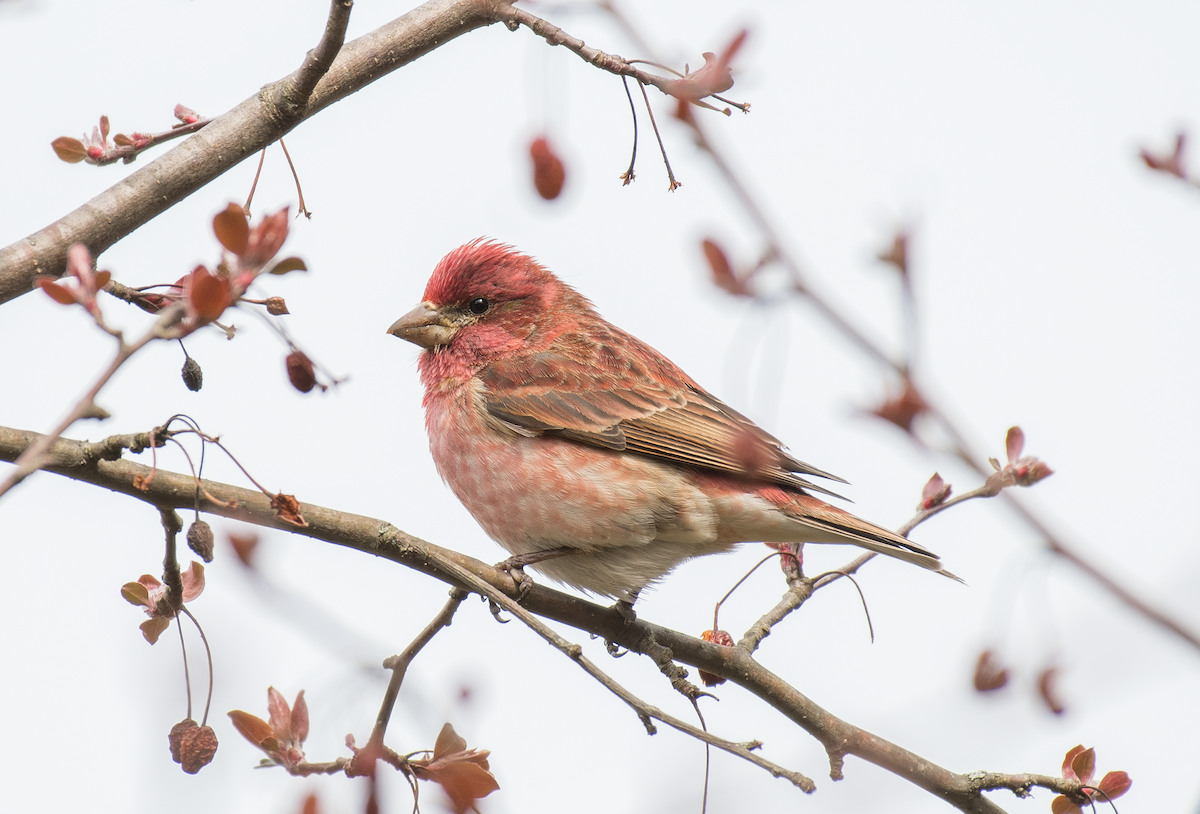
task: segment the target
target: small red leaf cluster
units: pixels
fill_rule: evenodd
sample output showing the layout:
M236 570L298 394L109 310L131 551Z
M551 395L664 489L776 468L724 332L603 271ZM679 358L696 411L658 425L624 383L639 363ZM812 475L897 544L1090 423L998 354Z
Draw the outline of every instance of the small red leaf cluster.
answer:
M1022 457L1025 441L1024 433L1019 427L1015 426L1009 429L1006 438L1006 452L1008 463L1003 468L995 458L990 458L989 462L995 471L987 480L985 484L991 495L998 494L1002 489L1015 485L1027 487L1055 473L1048 465L1033 456Z
M980 692L991 692L1006 686L1009 680L1009 670L1000 663L994 651L987 649L982 652L977 661L973 679L974 688Z
M458 814L463 814L474 807L474 801L488 795L500 787L490 771L488 760L489 750L467 749L466 741L456 733L451 724L446 723L439 734L432 755L426 758L410 761L409 765L418 778L438 783L450 798L453 810Z
M34 284L57 302L64 305L80 305L94 317L99 317L100 311L96 298L97 293L107 285L112 276L109 271L93 271L90 252L86 246L80 243L69 246L67 257L67 274L74 278L77 284L73 286L68 286L49 275L40 275L34 279Z
M746 39L748 32L744 29L737 33L719 56L711 52L704 52L705 65L678 80L672 80L666 83L664 89L670 95L682 101L695 104L705 97L729 90L734 84L730 67L730 63Z
M731 635L727 631L721 630L706 630L702 632L701 637L704 641L727 647L733 647L735 643ZM708 687L716 686L726 682L725 678L700 669L699 676L703 684Z
M560 195L565 181L565 167L562 161L545 136L540 136L532 141L529 150L533 165L533 177L534 185L539 195L546 200L554 200Z
M146 134L135 132L131 135L119 133L113 137L113 143L109 144L110 123L107 115L102 115L90 135L85 133L81 139L64 136L56 138L51 145L58 158L66 163L77 163L85 161L92 164L99 164L108 159L109 164L121 155L111 155L115 147L132 147L139 150L151 143L151 137ZM126 162L133 160L134 154L124 156Z
M200 120L201 116L193 110L181 104L177 104L173 111L173 115L183 124L192 124Z
M1152 153L1145 149L1139 151L1140 158L1150 169L1166 173L1184 180L1188 178L1184 163L1184 150L1186 142L1186 133L1181 132L1177 134L1173 152L1167 155Z
M252 532L242 534L230 532L228 538L238 560L250 568L254 568L254 555L259 543L259 536Z
M218 744L214 730L207 725L201 726L191 718L187 718L173 726L169 734L169 746L173 760L180 765L185 773L194 774L213 760Z
M1000 660L996 652L990 649L985 649L978 658L973 677L973 685L975 690L981 693L989 693L1005 687L1010 682L1010 670ZM1059 668L1053 664L1040 671L1037 680L1037 695L1051 713L1061 715L1065 713L1066 708L1058 689Z
M702 242L701 247L710 269L712 282L723 290L732 295L743 297L753 297L753 292L749 285L754 275L756 270L740 271L734 268L723 248L714 240L706 237Z
M941 505L950 497L952 490L951 484L945 483L941 475L935 472L922 489L922 499L918 506L919 510L927 511Z
M168 599L168 586L152 575L144 574L137 581L124 584L121 589L121 596L133 605L142 607L151 618L139 626L149 644L154 644L178 612L178 608L172 607ZM193 561L187 570L181 573L183 591L182 600L185 604L197 598L204 590L205 582L203 565Z
M305 262L292 256L275 263L271 262L288 236L289 220L286 208L265 217L255 226L250 226L243 207L231 203L213 218L214 233L224 249L224 256L213 271L201 264L161 292L141 293L137 305L150 313L156 313L176 303L183 303L186 318L179 324L184 335L218 321L226 310L240 299L255 280L264 273L281 274L296 270L306 270ZM268 304L268 310L287 313L280 298L271 298L276 302Z
M290 772L296 770L306 759L302 748L309 731L309 717L303 689L297 694L294 704L289 708L285 698L272 686L268 691L269 722L247 712L235 710L228 713L236 729L249 741L264 752L271 761L282 766Z
M1131 786L1131 780L1125 771L1115 771L1107 773L1096 787L1091 785L1095 770L1095 750L1078 745L1067 752L1062 767L1062 778L1069 780L1077 780L1085 786L1078 801L1064 795L1059 795L1052 800L1051 807L1052 814L1082 814L1083 806L1092 806L1097 802L1111 801L1125 794Z
M878 260L894 267L905 278L908 274L908 247L909 233L903 229L896 232L891 243L887 248L876 255Z
M906 379L902 390L898 395L886 400L877 407L868 412L891 423L908 433L912 434L914 423L919 416L928 410L926 402L910 381Z

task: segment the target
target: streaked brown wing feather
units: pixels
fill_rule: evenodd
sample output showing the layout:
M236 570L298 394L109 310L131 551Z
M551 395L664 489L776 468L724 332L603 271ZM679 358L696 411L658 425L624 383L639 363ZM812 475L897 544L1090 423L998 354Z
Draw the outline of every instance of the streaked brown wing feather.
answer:
M682 465L764 479L786 486L837 495L800 477L798 473L845 481L801 462L784 451L778 440L698 386L687 375L637 339L609 327L611 342L581 342L577 336L558 337L546 350L524 357L493 363L479 373L487 389L487 411L496 418L527 431L553 434L605 449L634 452ZM755 472L747 472L747 461L756 462ZM617 353L621 346L632 349L632 353ZM679 386L667 385L663 381L680 382Z

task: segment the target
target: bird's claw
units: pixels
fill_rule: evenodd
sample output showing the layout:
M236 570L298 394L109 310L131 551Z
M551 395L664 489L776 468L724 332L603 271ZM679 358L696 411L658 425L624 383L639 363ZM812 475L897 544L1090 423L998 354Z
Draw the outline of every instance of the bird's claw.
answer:
M526 563L519 556L513 556L499 563L495 567L508 574L515 584L517 594L516 598L518 602L523 602L535 583L529 575L524 572L523 568Z

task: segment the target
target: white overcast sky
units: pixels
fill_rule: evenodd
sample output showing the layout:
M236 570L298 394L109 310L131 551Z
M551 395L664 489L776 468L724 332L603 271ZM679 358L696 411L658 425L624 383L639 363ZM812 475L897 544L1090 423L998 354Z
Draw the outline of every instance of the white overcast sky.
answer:
M1200 124L1200 5L1183 2L957 2L721 3L627 2L641 31L668 58L696 66L743 25L751 30L730 95L753 103L750 116L704 117L821 291L889 348L899 350L898 281L872 258L900 222L914 227L912 259L921 311L919 374L980 450L1002 457L1005 429L1016 423L1056 475L1022 495L1066 539L1140 595L1199 630L1196 433L1200 194L1139 164L1138 147L1168 148L1176 132ZM206 374L200 394L183 389L178 346L152 347L124 369L100 398L114 419L68 432L78 438L144 430L181 411L222 437L261 482L304 500L386 519L409 532L492 562L503 556L437 478L425 446L414 349L383 332L417 301L435 261L462 242L486 234L534 254L593 300L604 315L666 353L706 386L783 438L800 458L850 479L854 510L886 526L905 521L934 469L964 492L978 481L954 460L915 450L897 430L859 415L894 384L802 302L765 307L732 300L708 284L698 241L712 234L745 263L763 246L722 181L651 92L681 189L670 195L654 142L643 129L636 183L619 187L632 136L621 83L529 34L496 26L467 35L326 111L286 138L314 218L297 222L285 252L302 255L311 271L266 283L290 305L289 330L319 360L349 381L332 393L300 396L285 383L280 343L249 313L231 344L214 331L187 342ZM161 567L158 515L138 502L40 474L1 502L0 763L12 809L293 812L308 789L319 789L330 811L359 811L361 790L343 779L299 780L252 768L259 756L226 723L234 707L265 715L266 686L306 691L313 714L310 758L336 758L348 731L365 740L384 684L378 661L403 647L442 604L445 588L394 565L277 532L264 534L263 565L283 596L255 587L222 548L195 609L216 651L217 762L192 778L170 763L165 734L185 710L175 634L147 647L119 585ZM767 640L760 658L824 708L950 769L1053 773L1075 743L1097 747L1099 770L1126 769L1135 782L1120 811L1197 811L1200 654L1130 614L1085 578L1039 553L1039 541L998 501L965 505L914 533L970 584L965 588L894 562L874 562L862 577L877 635L869 644L857 596L845 585L826 591ZM326 2L3 0L0 4L0 245L38 230L155 157L104 169L58 162L48 145L109 115L116 131L165 129L177 102L216 115L295 68L321 33ZM430 746L445 719L492 757L502 790L481 804L487 813L698 810L704 754L696 743L667 731L649 739L630 711L517 624L500 627L472 600L411 670L389 741L402 752ZM709 811L939 811L931 796L853 757L835 784L818 743L730 685L706 709L709 728L734 740L762 739L766 756L818 780L811 799L730 756L714 757ZM112 344L78 314L36 293L0 308L0 424L47 430L106 362ZM115 246L99 262L128 285L168 282L217 254L208 221L229 201L244 201L255 167L248 161ZM712 604L761 553L751 548L684 566L638 606L645 618L697 634L709 624ZM690 711L645 658L608 659L601 644L568 630L600 664L648 700L686 718ZM563 200L546 205L531 190L526 144L544 128L562 149L569 175ZM603 50L642 57L603 14L583 6L532 7ZM722 625L738 636L783 589L769 566L723 612ZM969 687L974 658L985 644L999 645L1015 676L1005 692L983 699ZM269 151L255 211L295 202L279 148ZM1049 716L1032 690L1038 670L1058 662L1068 714ZM356 37L407 10L409 4L358 0L349 33ZM108 318L135 331L146 315L110 300ZM1006 811L1047 811L1051 794L1026 801L995 795ZM389 782L386 811L408 811L407 788ZM233 467L211 455L209 476L244 484ZM813 564L837 566L848 551L812 551Z

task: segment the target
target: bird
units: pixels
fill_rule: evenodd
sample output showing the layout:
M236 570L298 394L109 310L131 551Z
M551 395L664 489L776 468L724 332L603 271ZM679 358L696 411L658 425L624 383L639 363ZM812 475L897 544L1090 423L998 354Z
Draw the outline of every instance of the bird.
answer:
M480 237L448 253L435 267L419 304L389 327L388 333L422 347L418 362L430 451L438 473L487 534L512 555L500 567L519 570L527 565L556 582L631 606L640 593L690 558L729 551L745 542L851 544L955 578L928 549L814 496L840 496L808 478L847 482L794 458L779 440L709 392L657 350L602 318L590 301L533 258L503 243Z

